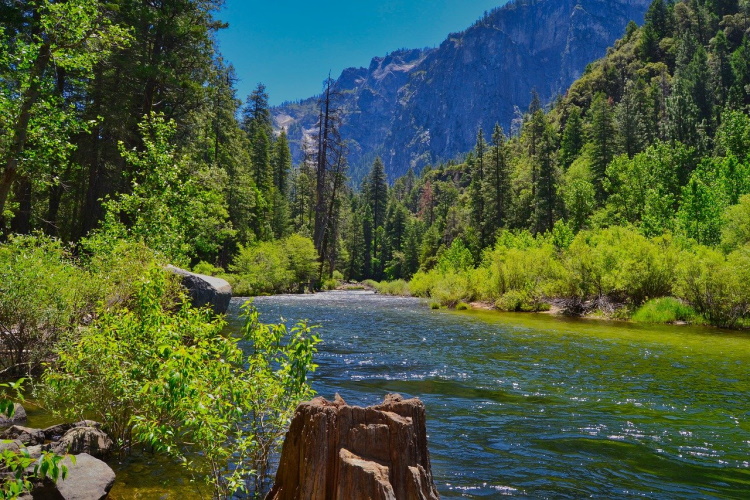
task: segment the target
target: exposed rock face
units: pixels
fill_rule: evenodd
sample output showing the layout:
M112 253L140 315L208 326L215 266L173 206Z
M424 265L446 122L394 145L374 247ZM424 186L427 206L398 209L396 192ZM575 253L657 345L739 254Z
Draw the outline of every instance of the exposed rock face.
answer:
M29 446L40 445L44 443L45 437L44 431L37 429L16 425L14 425L0 433L0 439L11 440L19 440L25 445Z
M168 268L171 272L182 276L182 284L189 292L192 305L196 307L210 306L216 314L223 314L227 311L232 295L232 289L230 284L223 279L205 275L190 272L170 265Z
M607 47L623 34L629 20L641 21L652 0L516 0L494 11L462 33L451 34L437 49L397 51L385 57L373 59L368 68L351 68L344 71L338 80L338 89L343 92L343 122L341 128L343 138L351 140L349 159L352 178L360 180L376 155L382 155L390 182L406 172L409 167L419 168L467 152L474 146L477 130L481 126L489 137L496 122L509 134L516 109L527 110L531 91L535 88L545 103L562 92L582 74L587 64L605 55ZM316 97L301 102L284 105L272 110L276 127L288 129L295 161L301 160L301 138L313 132L318 113L315 107Z
M424 404L418 399L404 400L400 395L387 395L383 404L365 408L348 406L338 395L333 403L318 397L298 407L285 440L274 486L266 500L343 500L360 499L383 500L431 500L439 498L432 477L427 445Z

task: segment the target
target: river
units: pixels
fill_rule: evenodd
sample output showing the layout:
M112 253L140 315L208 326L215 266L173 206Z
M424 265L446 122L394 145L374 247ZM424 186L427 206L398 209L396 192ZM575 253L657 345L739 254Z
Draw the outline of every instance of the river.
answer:
M421 398L426 403L428 437L434 478L442 498L633 498L668 499L750 498L750 333L681 326L647 326L628 323L570 319L543 314L512 314L493 312L432 310L418 299L381 296L366 292L330 292L321 294L265 297L254 299L264 322L308 320L321 326L317 369L311 380L317 393L331 400L337 391L349 404L366 405L379 403L388 391ZM111 500L207 498L207 489L186 479L183 469L167 460L143 455L112 463L119 477L110 496ZM29 425L41 427L57 422L50 416L31 408ZM238 311L243 300L233 298L228 317L229 329L239 329Z
M708 328L636 325L624 323L566 319L543 314L503 314L495 312L431 310L418 299L386 297L364 292L334 292L311 295L265 297L254 300L265 322L305 319L321 326L317 370L312 378L314 390L330 400L337 391L349 404L377 404L388 391L421 398L426 403L429 446L435 482L443 498L497 498L503 496L535 498L750 498L750 335ZM234 300L230 317L236 326L236 312L241 301Z

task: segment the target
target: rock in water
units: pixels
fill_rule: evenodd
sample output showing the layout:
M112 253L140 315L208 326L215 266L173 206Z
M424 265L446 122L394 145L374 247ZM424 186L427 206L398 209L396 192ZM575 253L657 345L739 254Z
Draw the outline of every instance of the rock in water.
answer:
M52 444L51 448L55 453L62 454L79 454L84 453L99 458L106 457L112 449L113 445L113 441L99 428L83 426L70 428L58 441Z
M0 414L0 427L5 427L13 425L25 423L27 419L27 415L25 410L23 406L17 403L16 402L14 412L11 418L9 418L4 414Z
M194 307L201 307L209 305L216 314L223 314L227 311L232 295L232 289L230 284L223 279L205 275L190 272L170 265L166 269L182 277L182 284L189 292L191 303Z
M300 405L297 409L284 443L275 483L266 500L353 500L360 499L383 500L433 500L439 498L432 476L427 442L424 404L418 399L404 399L399 395L386 395L383 404L365 408L347 405L339 396L332 403L320 397Z

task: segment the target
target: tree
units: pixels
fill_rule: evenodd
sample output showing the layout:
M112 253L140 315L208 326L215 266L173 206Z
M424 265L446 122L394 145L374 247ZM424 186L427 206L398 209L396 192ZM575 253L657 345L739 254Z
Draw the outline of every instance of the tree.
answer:
M488 230L489 225L485 211L485 193L486 175L485 156L488 148L484 136L483 130L480 128L477 134L475 147L473 161L469 163L471 180L469 185L470 205L471 224L479 236L480 242L480 246L484 247L488 244L489 234Z
M591 158L591 172L598 202L603 202L606 194L603 183L607 166L613 159L616 152L615 141L616 137L615 133L614 118L611 99L607 98L604 94L600 93L595 96L590 109L589 141L592 145Z
M579 154L584 143L584 136L583 125L581 117L581 110L576 106L571 111L568 116L563 133L560 149L560 164L563 169L567 169L573 162Z
M488 226L486 230L488 235L494 234L498 229L506 226L508 222L508 211L510 204L510 156L507 144L507 139L501 127L496 123L492 137L492 145L490 149L490 158L486 180L485 194L488 216Z
M365 181L365 188L364 190L367 202L370 206L373 216L373 222L375 228L383 226L385 222L386 212L388 197L388 185L383 162L380 157L376 157Z
M92 76L96 64L109 54L112 49L126 41L125 31L112 24L105 14L105 8L101 3L82 0L70 0L66 2L46 1L19 3L14 6L19 24L2 31L0 42L0 79L3 83L0 98L0 129L8 132L0 144L0 230L6 214L6 204L14 184L20 180L26 184L22 191L31 190L30 178L46 178L39 169L56 159L63 159L71 152L67 140L71 134L85 129L86 125L75 110L63 105L64 101L56 82L64 71L71 86L80 87ZM31 154L25 154L33 140L38 149Z

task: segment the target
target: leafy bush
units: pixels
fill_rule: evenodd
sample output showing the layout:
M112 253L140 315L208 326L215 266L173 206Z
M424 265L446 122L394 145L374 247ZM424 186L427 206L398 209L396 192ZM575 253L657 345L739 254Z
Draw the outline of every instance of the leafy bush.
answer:
M677 269L677 278L676 289L679 296L687 301L713 325L728 327L733 327L743 318L750 314L750 247L747 246L726 256L720 252L706 247L697 247L694 252L685 252Z
M241 247L233 263L229 269L235 276L231 279L236 295L247 295L251 296L266 293L274 293L297 292L314 278L317 267L317 253L311 240L299 235L292 235L282 240L267 242L262 242L246 247Z
M162 302L168 287L164 271L154 269L147 279L141 282L133 306L105 312L88 327L79 340L59 346L59 359L50 366L35 394L47 407L68 418L96 418L123 450L142 444L180 458L193 473L203 475L214 488L215 496L223 498L244 490L248 478L255 478L255 491L260 495L271 455L280 443L283 432L298 402L312 394L306 375L315 368L312 359L318 339L305 324L299 324L288 333L284 325L264 325L259 323L257 313L248 305L244 310L245 325L240 339L221 336L223 321L211 317L210 311L190 308L185 302L174 312L164 308ZM246 343L250 354L244 354L239 342Z
M632 321L646 323L673 323L678 321L691 322L696 319L697 314L693 308L677 299L673 297L662 297L664 298L653 299L647 302L636 311L632 317Z
M376 284L375 286L378 293L385 295L404 296L410 296L409 284L405 280L399 279L400 280L389 281L391 282L385 281Z
M21 375L37 371L41 365L51 354L56 342L73 333L83 317L89 312L93 302L87 287L91 282L88 275L75 264L70 253L59 241L43 236L16 236L0 248L0 348L4 353L0 360L3 375Z

